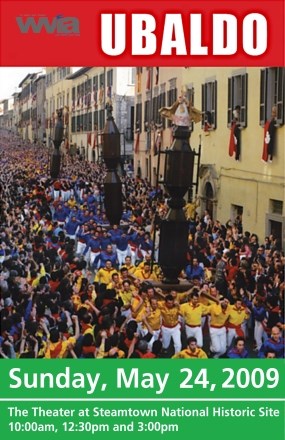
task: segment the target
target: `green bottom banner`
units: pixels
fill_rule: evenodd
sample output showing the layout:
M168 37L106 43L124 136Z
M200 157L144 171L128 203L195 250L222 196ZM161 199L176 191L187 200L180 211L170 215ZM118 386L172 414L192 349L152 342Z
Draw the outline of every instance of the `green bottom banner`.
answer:
M260 402L198 401L190 402L181 400L181 402L157 402L153 401L137 402L125 402L127 401L98 403L84 402L21 402L5 404L1 403L1 412L2 416L1 429L2 435L10 439L40 438L59 439L79 437L80 433L86 438L110 439L113 434L119 439L130 439L138 436L142 438L153 438L176 439L180 436L193 436L223 440L250 439L256 436L260 440L268 439L272 437L277 440L284 438L284 403L278 402Z
M94 360L74 361L70 360L36 361L24 361L5 361L1 363L1 393L0 397L1 435L12 440L28 438L32 440L40 437L51 440L77 438L81 435L87 440L92 438L107 439L114 435L117 439L152 438L176 439L182 436L223 440L246 440L254 438L261 440L284 440L285 400L285 389L284 360L234 362L229 360L207 361L162 360L152 361L122 360L102 361Z

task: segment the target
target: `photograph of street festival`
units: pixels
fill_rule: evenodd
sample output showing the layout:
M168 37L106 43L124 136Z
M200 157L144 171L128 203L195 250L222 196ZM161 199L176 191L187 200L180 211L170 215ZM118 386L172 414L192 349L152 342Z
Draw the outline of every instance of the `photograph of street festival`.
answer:
M11 68L1 67L0 72L1 93L0 98L0 304L1 316L0 359L44 358L113 359L141 358L206 359L284 358L284 251L285 237L284 174L284 110L285 68L111 67L82 67Z

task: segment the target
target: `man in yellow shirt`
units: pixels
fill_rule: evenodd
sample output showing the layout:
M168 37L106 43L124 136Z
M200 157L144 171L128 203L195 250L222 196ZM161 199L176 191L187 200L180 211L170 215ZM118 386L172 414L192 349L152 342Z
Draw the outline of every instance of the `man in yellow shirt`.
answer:
M147 262L146 261L141 269L137 268L133 275L134 277L138 278L143 281L149 280L150 281L158 281L156 274L155 275L154 271L151 271L151 265Z
M143 322L148 331L152 336L152 337L148 344L149 349L151 350L153 345L154 341L158 340L161 332L161 311L158 306L158 302L156 298L151 298L149 307L146 308L146 313L144 317L143 318Z
M125 316L126 318L131 317L131 304L133 296L134 289L133 289L129 280L124 280L122 283L122 287L119 292L119 299L122 302L121 311L122 316Z
M136 266L132 264L132 261L130 256L126 256L125 258L125 262L121 267L121 269L126 268L128 270L128 274L131 275L137 270L137 268Z
M209 306L210 320L210 325L209 329L211 342L210 350L214 353L213 357L218 358L223 355L226 351L227 347L227 343L226 322L228 319L230 312L230 308L228 299L222 297L220 301L217 299L215 304Z
M94 280L94 282L98 284L98 287L101 287L101 285L105 285L105 287L110 283L112 282L112 275L118 272L117 271L117 270L112 267L112 263L111 260L107 260L105 266L105 267L99 269L96 274Z
M111 282L107 285L107 289L115 289L118 297L119 292L122 288L122 283L118 272L116 272L112 274L111 278Z
M230 312L227 324L227 344L228 348L230 347L233 339L239 336L243 337L245 336L241 326L242 326L243 322L249 318L250 313L248 309L244 307L241 299L237 298L234 305L229 306Z
M76 314L71 317L75 324L75 332L74 337L70 337L66 340L61 338L58 329L54 329L49 333L43 321L41 324L44 330L47 335L47 344L45 353L44 357L47 359L63 358L66 357L71 348L73 348L76 342L80 335L80 331L78 317Z
M145 315L146 311L146 309L149 305L149 303L146 289L142 287L141 287L138 293L134 292L133 295L131 303L131 308L132 318L136 320L138 323L142 323L142 319Z
M162 336L162 341L163 349L167 350L170 344L171 338L173 339L175 353L178 353L181 349L182 346L181 341L181 329L179 320L180 310L179 304L174 301L173 295L168 295L165 297L165 301L158 303L161 312L162 322L161 330Z
M157 278L158 278L161 272L161 270L159 266L156 262L153 262L153 265L152 262L152 256L148 254L146 254L144 260L140 262L137 266L138 269L142 269L143 268L145 263L147 263L151 266L152 265L152 272L154 272Z
M195 337L190 337L187 339L187 343L188 347L184 350L181 351L173 356L172 355L172 359L206 359L208 358L206 354L202 349L197 347L197 341Z
M194 290L190 295L190 301L181 305L180 306L180 312L185 324L185 329L187 338L192 337L196 337L198 347L203 347L202 318L203 315L208 312L209 308L200 303L199 302L199 293Z

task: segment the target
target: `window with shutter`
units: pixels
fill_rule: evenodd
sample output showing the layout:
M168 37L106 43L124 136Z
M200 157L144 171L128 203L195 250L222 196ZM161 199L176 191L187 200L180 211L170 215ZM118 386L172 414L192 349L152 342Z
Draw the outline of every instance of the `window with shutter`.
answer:
M76 131L76 117L74 116L73 115L72 120L71 130L74 134Z
M87 129L88 131L92 131L92 114L90 111L87 116Z
M194 88L193 86L189 86L187 89L187 92L186 97L190 105L190 106L194 106ZM189 128L190 132L193 132L194 130L194 123L193 120L190 124Z
M107 86L112 86L113 84L113 69L109 70L107 72Z
M227 123L230 128L233 116L233 111L236 106L240 106L240 118L239 122L240 126L245 128L247 125L247 106L248 74L246 73L242 74L238 74L228 78L228 102Z
M276 95L277 116L277 122L280 126L284 124L284 114L285 94L285 84L284 86L285 78L285 69L281 67L280 67L276 69L277 71L277 75L276 88L277 86Z
M263 127L266 121L266 94L267 74L267 69L263 69L260 73L260 115L259 117L260 123Z
M159 98L160 97L156 96L154 98L153 96L152 109L152 115L151 120L155 122L153 123L158 123L159 116L158 109L158 102Z
M104 110L100 110L99 113L99 130L103 130L104 129L105 121L105 110L103 109Z
M94 130L98 130L99 125L98 110L97 110L93 112L93 126Z
M104 88L105 84L105 77L103 72L101 75L100 73L99 80L99 84L100 88L102 85Z
M176 82L176 78L173 78L169 80L169 85L170 89L167 92L167 106L172 106L177 99L177 91ZM169 119L167 123L169 128L170 126L171 128L172 123Z
M208 81L204 84L202 84L202 116L201 127L205 132L211 131L217 128L217 81Z
M94 76L93 79L93 90L98 90L99 87L98 86L99 81L98 80L98 76Z
M139 130L141 133L142 129L142 104L141 102L137 102L136 104L135 121L135 130ZM139 95L137 99L141 101L141 95Z
M146 131L148 130L148 126L150 118L150 102L148 99L144 104L144 131Z
M83 131L87 131L87 115L86 112L83 116Z
M277 68L270 68L262 69L260 73L260 125L264 126L265 122L271 118L272 112L272 108L276 106L276 125L284 125L284 103L285 99L284 95L285 84L284 86L285 80L284 78L285 74L285 70L282 66Z
M160 85L160 94L159 107L158 107L159 109L166 106L166 83L164 83ZM165 118L161 118L161 116L159 113L159 123L162 123L163 130L164 129L166 128L166 120Z

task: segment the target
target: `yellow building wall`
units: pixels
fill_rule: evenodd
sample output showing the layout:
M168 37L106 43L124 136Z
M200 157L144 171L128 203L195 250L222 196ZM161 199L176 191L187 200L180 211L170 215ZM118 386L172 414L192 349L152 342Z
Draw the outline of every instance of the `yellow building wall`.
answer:
M152 184L156 184L156 175L158 164L158 157L153 155L153 149L147 150L147 135L144 129L144 104L147 98L147 94L148 90L146 88L148 72L144 66L141 78L141 87L138 91L138 84L136 81L136 101L139 95L142 103L142 130L140 134L139 148L137 153L134 156L134 165L135 175L137 173L139 166L141 170L141 176L150 180ZM179 67L160 67L159 70L158 95L160 92L160 86L165 84L166 98L166 106L168 105L167 100L167 92L170 88L170 80L176 78L176 85L178 97L181 93L182 87L182 76L183 70ZM171 134L170 133L170 128L166 128L163 132L162 149L170 145ZM156 68L151 68L152 79L151 83L152 87L152 96L154 96ZM160 170L163 172L163 156L161 158Z
M270 219L275 220L281 223L284 243L285 219L285 201L284 169L285 159L284 154L285 129L284 124L276 129L275 151L272 163L262 161L262 157L264 137L264 128L259 125L260 99L260 73L262 68L238 68L230 67L216 68L212 67L202 68L186 68L182 67L173 69L169 68L160 68L159 84L166 82L168 91L169 78L177 77L178 96L182 87L194 88L194 106L202 110L202 85L207 81L217 80L217 128L206 135L200 123L195 124L190 140L191 147L197 151L201 143L201 162L198 194L201 198L200 209L201 216L207 206L206 187L208 181L214 189L212 204L214 220L217 219L224 223L235 218L236 214L236 207L243 207L243 222L244 230L257 234L261 241L270 233ZM228 78L236 75L248 73L247 118L247 126L241 132L241 153L240 160L236 161L234 156L230 157L228 153L229 147L230 130L227 125L228 99ZM140 137L139 152L134 156L135 172L140 164L142 177L152 178L152 184L156 183L150 171L157 166L157 156L153 157L153 151L145 152L145 134L143 130ZM272 209L272 200L283 204L283 213L276 214ZM146 72L144 67L142 81L142 104L144 112ZM170 132L168 127L163 133L163 148L169 145ZM163 155L161 155L160 174L163 174ZM146 162L150 169L146 170Z
M191 146L195 147L199 143L200 135L202 148L201 164L214 164L218 175L217 192L217 201L216 218L224 223L232 217L232 205L243 206L243 221L244 229L256 233L262 241L269 231L266 222L266 215L270 213L270 200L283 201L283 224L284 222L284 149L285 131L284 126L276 128L276 134L275 151L272 163L266 163L262 161L264 130L259 124L260 86L260 68L207 68L203 69L197 68L184 69L183 82L192 84L195 90L195 106L202 102L201 92L203 83L210 78L217 80L217 129L212 131L207 136L203 131L200 124L196 124L191 137ZM248 73L247 127L241 131L241 156L240 161L235 161L234 157L230 157L228 153L230 130L227 126L228 92L228 77L241 73Z

